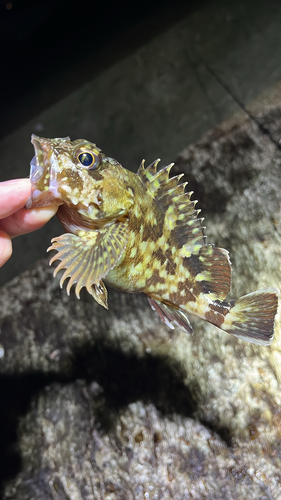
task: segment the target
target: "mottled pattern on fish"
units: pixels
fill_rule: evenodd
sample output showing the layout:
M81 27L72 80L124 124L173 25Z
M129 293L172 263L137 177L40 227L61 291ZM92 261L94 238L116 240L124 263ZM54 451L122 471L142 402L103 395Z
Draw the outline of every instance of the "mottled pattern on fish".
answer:
M59 251L50 261L61 260L54 272L65 269L60 281L62 286L65 280L69 278L66 289L68 294L74 283L77 297L84 286L100 304L107 308L107 293L104 282L124 292L133 293L142 292L147 295L150 305L172 329L176 324L191 334L192 329L186 313L194 314L239 337L260 344L269 344L273 337L279 290L272 288L258 291L240 298L233 305L225 302L231 286L231 267L227 251L206 244L201 221L195 208L196 201L191 200L192 193L185 192L185 184L179 183L181 176L169 177L173 164L158 170L159 159L146 168L142 162L137 174L124 169L117 161L104 155L94 144L84 140L72 141L68 138L60 139L46 139L32 136L36 154L31 164L32 194L27 206L40 206L52 203L60 205L57 215L67 233L52 240L52 246L48 249Z

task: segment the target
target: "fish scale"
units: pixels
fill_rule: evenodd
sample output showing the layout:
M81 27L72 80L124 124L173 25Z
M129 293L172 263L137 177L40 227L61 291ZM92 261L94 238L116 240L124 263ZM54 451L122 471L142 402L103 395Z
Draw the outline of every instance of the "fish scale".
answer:
M61 286L68 279L66 290L69 295L72 285L79 299L81 288L85 287L98 303L108 309L106 284L126 293L146 293L150 305L171 329L176 325L192 334L192 328L188 317L189 313L202 318L236 337L262 345L269 345L272 341L278 304L279 289L271 288L256 291L229 303L225 300L231 288L231 265L227 250L206 244L200 211L195 208L197 202L191 199L193 192L185 192L186 184L180 182L183 174L169 177L173 164L158 170L159 158L146 168L143 160L136 174L126 169L116 160L106 156L95 144L85 140L71 141L69 137L52 139L42 138L33 135L32 140L35 150L35 156L31 163L31 196L27 204L28 208L54 204L59 206L57 215L67 233L53 239L49 250L57 251L50 262L60 261L54 272L64 269L60 282Z

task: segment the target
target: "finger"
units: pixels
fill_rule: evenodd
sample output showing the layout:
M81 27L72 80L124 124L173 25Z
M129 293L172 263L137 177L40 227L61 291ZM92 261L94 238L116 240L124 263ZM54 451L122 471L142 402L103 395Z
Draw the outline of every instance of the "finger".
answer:
M11 238L34 231L40 228L46 224L50 218L54 216L58 208L57 206L52 206L48 207L44 207L36 208L29 210L22 208L15 213L4 219L0 220L0 229L4 230Z
M0 230L0 267L2 267L12 255L12 243L9 237L5 232Z
M27 200L30 195L31 191L31 185L29 179L16 179L14 180L5 181L0 183L0 219L4 218L9 216L21 208L25 206Z

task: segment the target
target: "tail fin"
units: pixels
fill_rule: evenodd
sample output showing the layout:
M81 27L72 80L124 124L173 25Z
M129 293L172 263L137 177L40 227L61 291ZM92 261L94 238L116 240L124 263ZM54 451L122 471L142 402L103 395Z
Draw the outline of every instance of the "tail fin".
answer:
M263 290L259 290L239 298L234 305L226 315L221 328L231 334L249 342L265 346L271 344L274 334L274 324L277 311L278 303L279 290L274 288L268 288Z

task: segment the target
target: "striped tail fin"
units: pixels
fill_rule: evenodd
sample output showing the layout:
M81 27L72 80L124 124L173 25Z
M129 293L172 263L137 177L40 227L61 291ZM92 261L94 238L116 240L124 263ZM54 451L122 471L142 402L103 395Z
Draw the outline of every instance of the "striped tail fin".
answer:
M234 304L226 315L223 323L220 328L237 337L252 343L266 346L271 344L274 334L274 329L275 317L277 312L278 302L279 290L275 288L269 288L257 291L241 297Z

